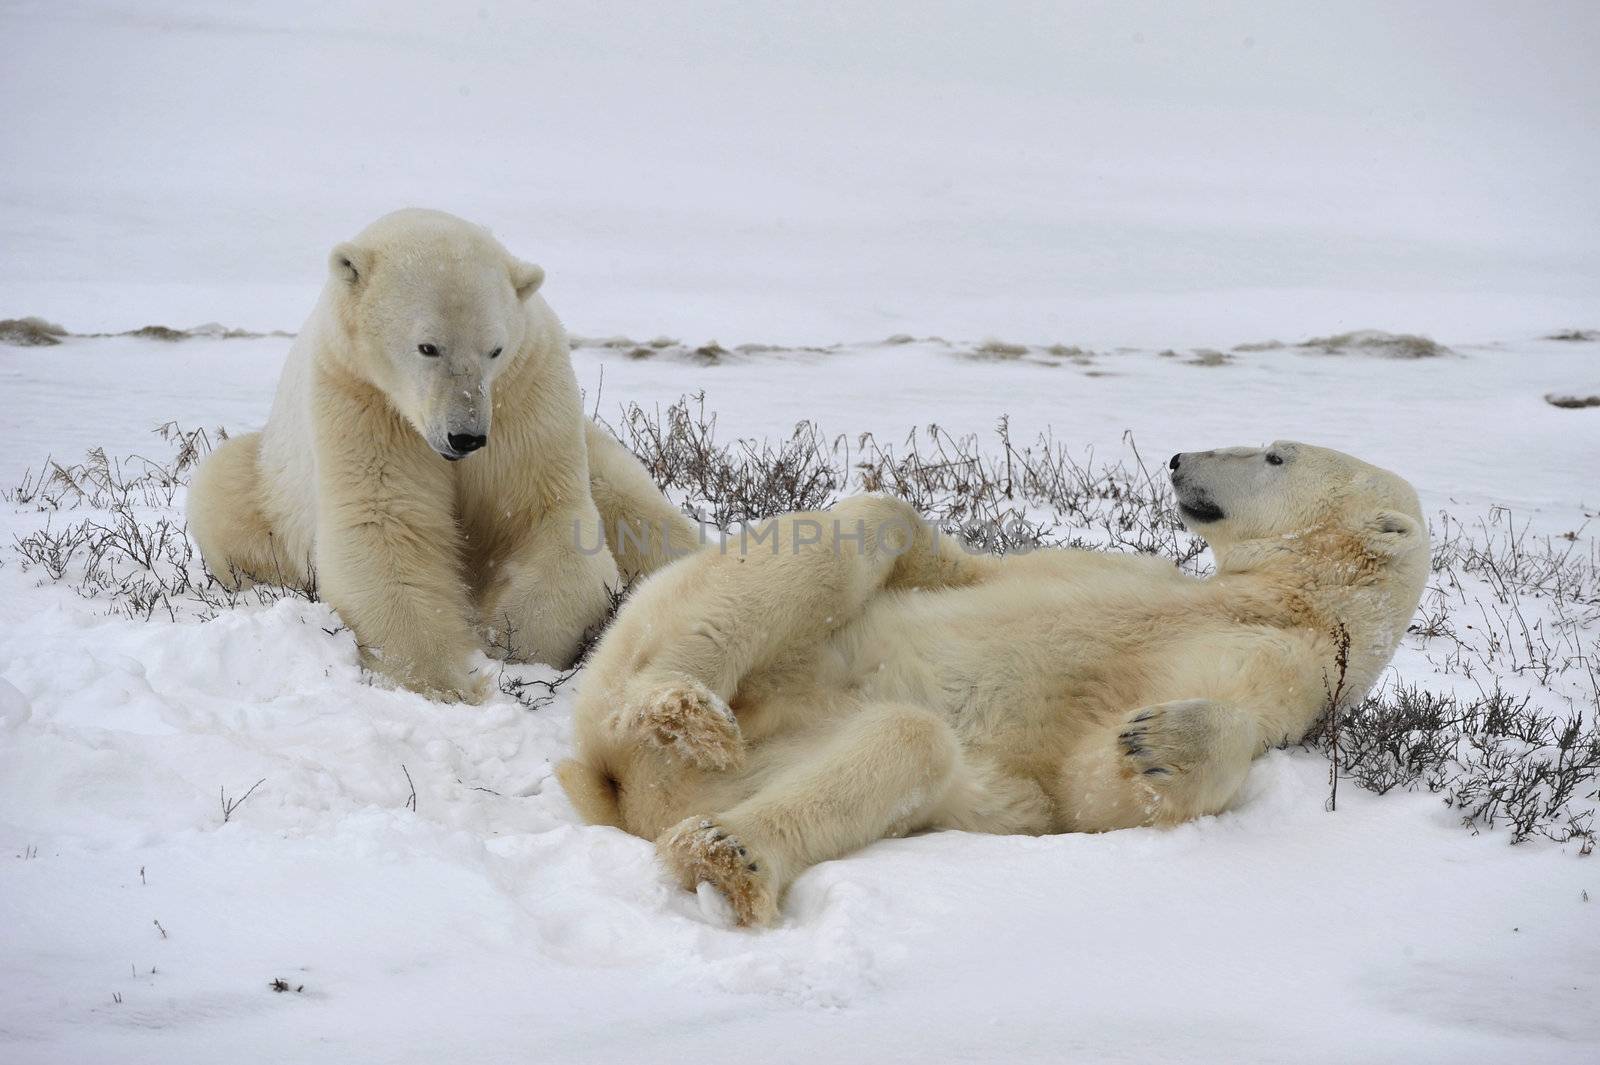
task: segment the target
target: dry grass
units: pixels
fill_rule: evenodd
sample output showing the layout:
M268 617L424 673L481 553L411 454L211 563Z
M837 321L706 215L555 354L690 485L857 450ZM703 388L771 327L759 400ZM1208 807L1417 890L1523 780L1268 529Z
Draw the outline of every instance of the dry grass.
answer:
M0 342L20 346L47 346L59 344L66 337L102 338L113 336L176 342L194 338L225 339L272 337L293 337L292 332L274 331L264 333L226 327L216 323L208 323L189 329L181 329L154 324L118 333L72 333L61 326L37 317L0 320Z
M1000 551L1021 546L1105 547L1164 555L1190 567L1204 550L1204 543L1183 529L1167 480L1150 472L1130 439L1125 457L1110 463L1076 456L1047 433L1022 446L1013 441L1008 422L1002 420L987 443L972 435L958 436L934 424L909 434L897 445L869 434L828 436L813 422L800 422L786 439L717 441L715 415L707 415L701 394L659 410L629 406L615 432L641 459L659 486L702 520L723 528L787 511L820 509L855 491L886 492L908 500L931 519L972 544Z
M83 462L64 465L48 459L40 472L29 472L2 497L17 509L31 509L44 515L43 527L13 540L13 549L25 570L38 570L50 581L67 585L84 598L106 604L108 612L143 621L162 615L171 621L193 616L207 619L245 602L270 603L288 597L315 599L315 581L294 587L260 584L244 592L229 590L206 571L173 502L187 484L194 467L212 447L211 435L202 429L188 430L169 422L154 431L171 453L161 460L138 455L112 460L102 448L92 449Z
M1531 696L1514 697L1497 688L1467 699L1400 684L1373 694L1335 716L1331 714L1305 742L1327 752L1342 776L1375 793L1424 789L1439 795L1472 830L1506 827L1514 844L1537 836L1561 843L1576 841L1585 855L1594 847L1596 780L1600 773L1600 733L1592 719L1548 713L1534 704Z
M50 346L60 344L61 338L68 335L65 328L37 317L25 317L18 319L10 319L0 320L0 342L17 346Z
M1020 358L1028 354L1030 349L1027 345L1007 342L996 339L988 339L978 345L972 352L972 357L1005 361Z
M1359 354L1394 359L1416 359L1442 357L1454 354L1450 349L1426 337L1409 334L1393 334L1375 330L1366 330L1310 339L1295 346L1300 349L1331 355Z

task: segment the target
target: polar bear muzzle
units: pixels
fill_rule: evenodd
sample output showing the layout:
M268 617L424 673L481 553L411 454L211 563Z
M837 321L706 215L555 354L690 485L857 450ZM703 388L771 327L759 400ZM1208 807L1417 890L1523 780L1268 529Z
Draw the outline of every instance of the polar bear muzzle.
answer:
M1197 493L1186 499L1181 491L1179 497L1179 510L1185 520L1202 523L1213 523L1223 520L1226 516L1224 511L1213 501L1202 494Z
M1176 494L1180 512L1186 522L1208 524L1223 520L1227 516L1222 508L1205 488L1193 482L1183 465L1186 458L1193 462L1194 456L1186 456L1184 452L1173 455L1169 461L1170 478Z

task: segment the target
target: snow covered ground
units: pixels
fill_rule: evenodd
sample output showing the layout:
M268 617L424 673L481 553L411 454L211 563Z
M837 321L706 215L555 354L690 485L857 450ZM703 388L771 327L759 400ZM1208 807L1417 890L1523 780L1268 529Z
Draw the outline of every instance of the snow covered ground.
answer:
M0 317L39 314L82 332L209 323L292 331L314 301L327 248L394 205L437 205L483 222L551 273L546 293L577 334L681 337L687 349L635 360L627 347L580 346L579 378L602 416L703 390L723 436L784 437L797 420L895 439L927 423L983 435L1005 415L1019 440L1046 429L1080 453L1122 458L1127 431L1150 462L1174 451L1293 437L1349 450L1410 477L1436 521L1513 521L1593 559L1600 520L1600 409L1557 410L1545 393L1600 394L1600 343L1542 339L1559 328L1600 328L1595 53L1600 17L1590 5L1229 5L881 5L773 10L738 4L454 8L371 4L12 3L0 8ZM336 1061L1593 1061L1600 1057L1600 866L1568 845L1465 832L1434 795L1341 789L1338 812L1326 812L1327 764L1314 752L1274 752L1257 764L1240 810L1170 831L1023 839L942 834L883 843L802 876L773 932L740 933L661 880L644 841L578 824L549 771L566 750L572 685L533 712L504 697L469 711L369 685L331 611L299 600L134 622L22 565L12 540L93 515L5 504L0 520L0 1054L5 1063ZM0 347L0 487L92 448L165 457L156 424L252 428L265 418L285 339L73 337L53 348ZM1452 353L1418 361L1233 346L1372 328L1428 333ZM1441 691L1473 691L1437 643L1411 638L1393 677ZM1597 712L1578 679L1499 678L1557 712ZM695 357L708 340L823 346ZM1473 600L1436 597L1456 627L1479 624ZM1528 622L1554 632L1554 608L1530 597ZM1592 620L1569 635L1592 656L1600 636ZM1033 346L1020 354L978 350L988 338Z
M0 570L0 825L4 979L0 1032L8 1060L741 1060L758 1044L776 1060L1240 1060L1588 1061L1600 1047L1600 867L1568 846L1465 833L1434 796L1343 791L1338 813L1325 813L1326 763L1318 754L1274 752L1257 767L1240 811L1173 831L1033 839L941 835L886 843L803 876L772 933L728 931L658 876L647 842L578 824L549 773L566 746L571 687L532 713L503 696L482 709L448 708L364 682L351 639L325 607L293 600L232 610L212 621L128 621L9 560ZM952 431L984 431L1004 411L1020 439L1043 427L1118 456L1124 428L1153 453L1298 435L1348 448L1402 470L1422 488L1426 508L1470 520L1498 501L1544 532L1578 531L1592 551L1600 416L1548 406L1540 395L1597 378L1600 344L1523 340L1415 362L1268 350L1210 367L1146 351L1103 355L1084 366L1043 354L997 362L939 342L730 356L714 366L678 354L636 361L617 349L581 348L575 358L589 393L663 404L701 388L724 430L777 436L802 415L836 431L905 431L935 416ZM175 412L200 425L254 426L264 417L281 339L157 341L111 338L5 351L5 416L32 451L5 457L5 485L47 450L72 458L87 445L164 455L148 429ZM1397 678L1445 691L1468 685L1437 673L1423 641L1411 640L1397 662ZM0 516L6 534L32 533L47 517L26 506ZM1582 691L1505 679L1559 709ZM265 780L224 825L218 789L234 799ZM304 992L271 993L278 977Z

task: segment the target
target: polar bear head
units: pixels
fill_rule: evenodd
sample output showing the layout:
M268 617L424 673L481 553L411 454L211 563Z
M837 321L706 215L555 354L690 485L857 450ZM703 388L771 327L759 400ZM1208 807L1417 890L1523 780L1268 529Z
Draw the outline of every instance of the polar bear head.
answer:
M1403 478L1338 451L1282 440L1264 448L1233 448L1173 455L1168 465L1184 523L1208 541L1224 570L1243 544L1269 542L1280 543L1318 531L1334 532L1372 557L1386 560L1409 571L1427 564L1428 536L1415 491Z
M1239 616L1267 617L1276 608L1291 627L1315 626L1324 638L1340 638L1335 690L1358 697L1368 691L1391 658L1420 602L1430 570L1428 534L1414 489L1397 475L1333 450L1280 440L1266 448L1233 448L1175 455L1168 463L1184 522L1206 539L1216 556L1218 586L1232 589Z
M330 256L330 294L347 338L353 368L379 389L437 453L453 462L486 445L490 436L493 380L524 355L530 339L524 302L535 294L544 277L542 268L515 259L484 229L442 212L408 209L379 218L353 240L336 246Z

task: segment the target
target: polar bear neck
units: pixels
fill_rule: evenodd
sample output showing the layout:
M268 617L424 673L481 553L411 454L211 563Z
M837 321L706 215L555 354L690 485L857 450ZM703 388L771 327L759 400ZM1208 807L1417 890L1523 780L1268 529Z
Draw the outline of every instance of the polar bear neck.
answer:
M1224 594L1223 608L1261 616L1262 621L1286 628L1307 630L1331 652L1347 635L1349 642L1346 687L1352 698L1361 698L1390 660L1420 599L1426 569L1408 557L1392 558L1371 550L1358 534L1338 523L1330 523L1294 534L1239 542L1219 552L1217 575L1208 583Z

